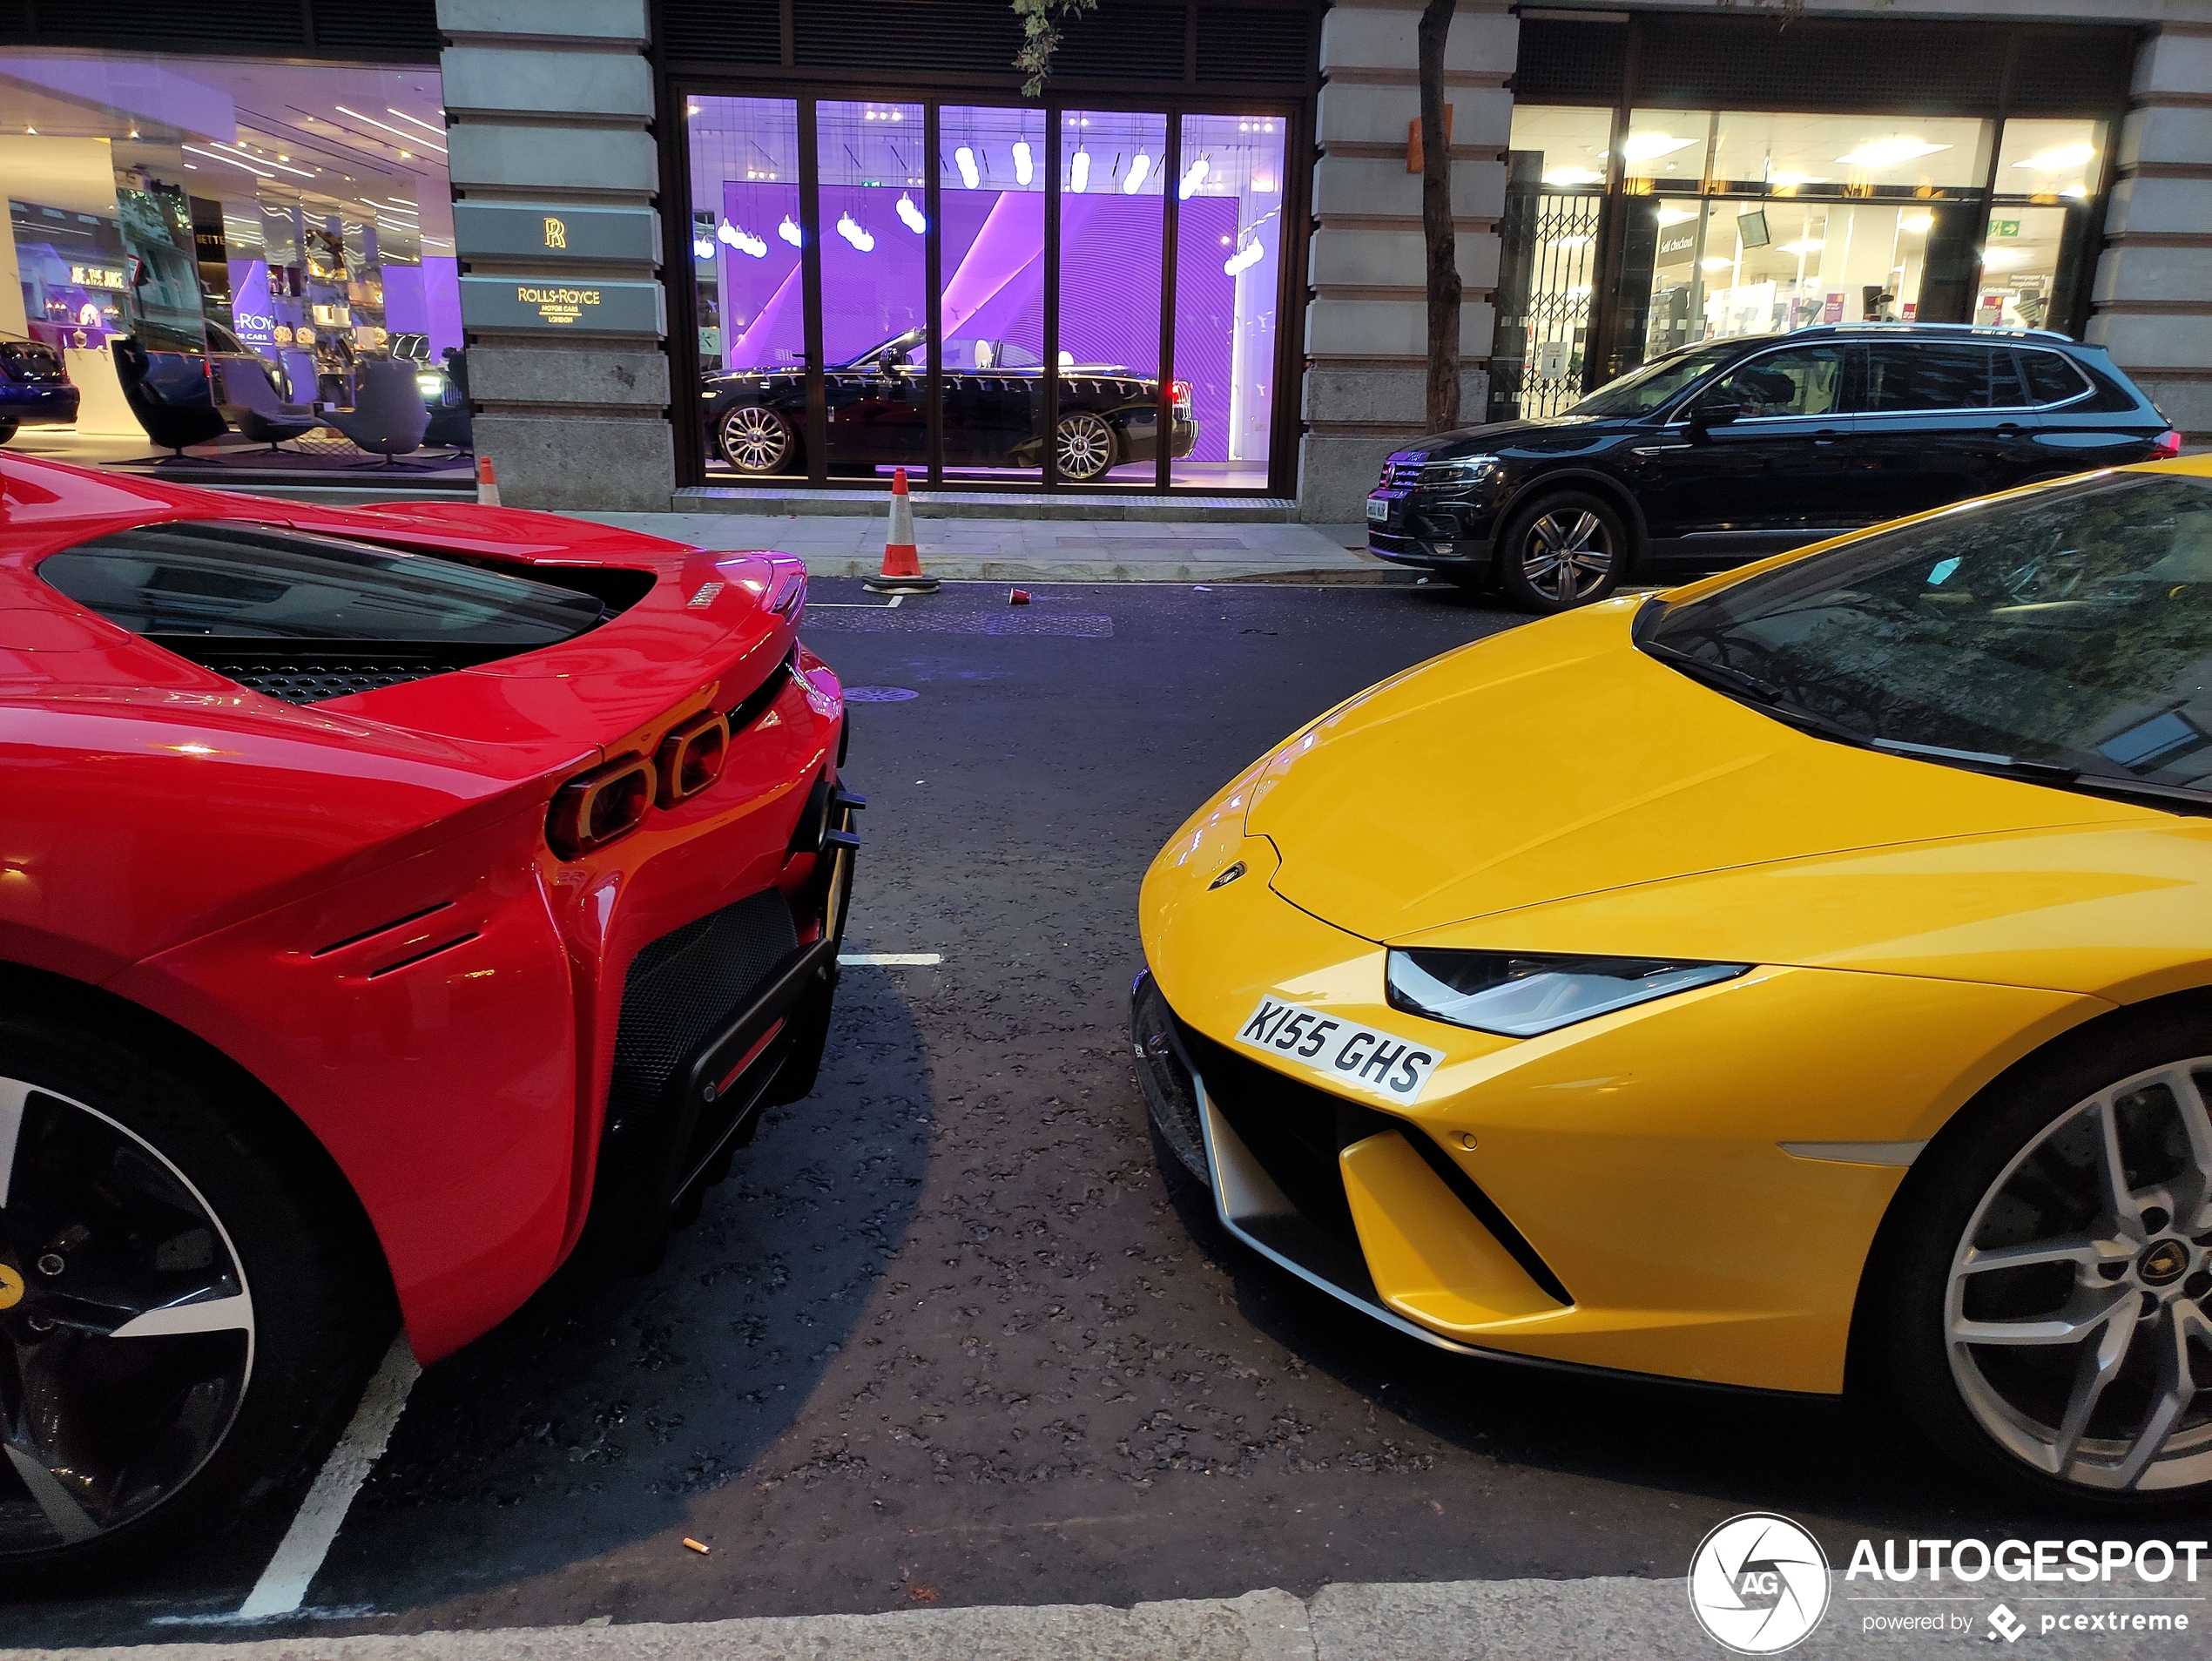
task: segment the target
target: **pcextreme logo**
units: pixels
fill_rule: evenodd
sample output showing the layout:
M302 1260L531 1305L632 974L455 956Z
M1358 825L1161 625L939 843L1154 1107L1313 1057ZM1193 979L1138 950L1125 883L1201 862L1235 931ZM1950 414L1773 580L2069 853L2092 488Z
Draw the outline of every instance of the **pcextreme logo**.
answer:
M1824 1550L1810 1533L1792 1521L1774 1514L1748 1513L1724 1521L1708 1534L1695 1552L1687 1582L1692 1611L1707 1635L1724 1647L1741 1655L1772 1655L1796 1646L1815 1629L1829 1605L1831 1573Z

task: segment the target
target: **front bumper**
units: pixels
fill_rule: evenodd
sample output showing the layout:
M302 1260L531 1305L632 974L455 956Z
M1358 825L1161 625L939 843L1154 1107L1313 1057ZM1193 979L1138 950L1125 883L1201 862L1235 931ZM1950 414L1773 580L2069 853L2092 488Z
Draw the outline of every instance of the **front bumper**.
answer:
M1369 494L1368 502L1368 549L1378 557L1409 564L1442 570L1470 570L1486 565L1490 559L1496 513L1486 494L1471 487L1451 492L1432 489L1384 486Z

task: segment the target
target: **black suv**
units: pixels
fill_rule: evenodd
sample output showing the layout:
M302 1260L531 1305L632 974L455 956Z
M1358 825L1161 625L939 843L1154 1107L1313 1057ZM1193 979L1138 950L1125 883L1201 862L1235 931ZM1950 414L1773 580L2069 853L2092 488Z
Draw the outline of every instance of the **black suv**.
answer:
M1552 418L1503 421L1428 438L1390 456L1366 506L1371 551L1469 584L1494 582L1514 602L1534 611L1559 611L1605 597L1629 569L1658 581L1727 566L1959 500L2042 479L2179 453L2181 437L2101 350L2053 333L1934 325L1827 326L1694 345L1653 360Z

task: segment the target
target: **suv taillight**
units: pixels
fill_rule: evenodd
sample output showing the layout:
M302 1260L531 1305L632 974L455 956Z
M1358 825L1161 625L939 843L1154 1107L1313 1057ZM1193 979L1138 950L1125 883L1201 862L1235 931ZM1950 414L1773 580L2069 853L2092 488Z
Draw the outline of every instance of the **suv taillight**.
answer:
M2154 442L2154 455L2160 459L2170 459L2181 456L2183 442L2182 436L2178 430L2169 429Z
M556 794L548 816L547 839L555 854L564 859L574 859L599 849L637 828L656 794L656 771L651 762L632 755L570 780Z

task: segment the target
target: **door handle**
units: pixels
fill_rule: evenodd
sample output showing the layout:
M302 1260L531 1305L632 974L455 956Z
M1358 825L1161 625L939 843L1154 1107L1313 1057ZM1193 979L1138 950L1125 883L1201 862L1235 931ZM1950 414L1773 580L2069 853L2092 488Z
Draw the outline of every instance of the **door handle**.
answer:
M2022 424L2013 422L2005 422L1998 424L1995 430L1999 435L2011 436L2018 434L2024 430Z
M1835 442L1846 435L1842 429L1824 429L1816 430L1813 435L1813 441L1816 445L1824 445Z

